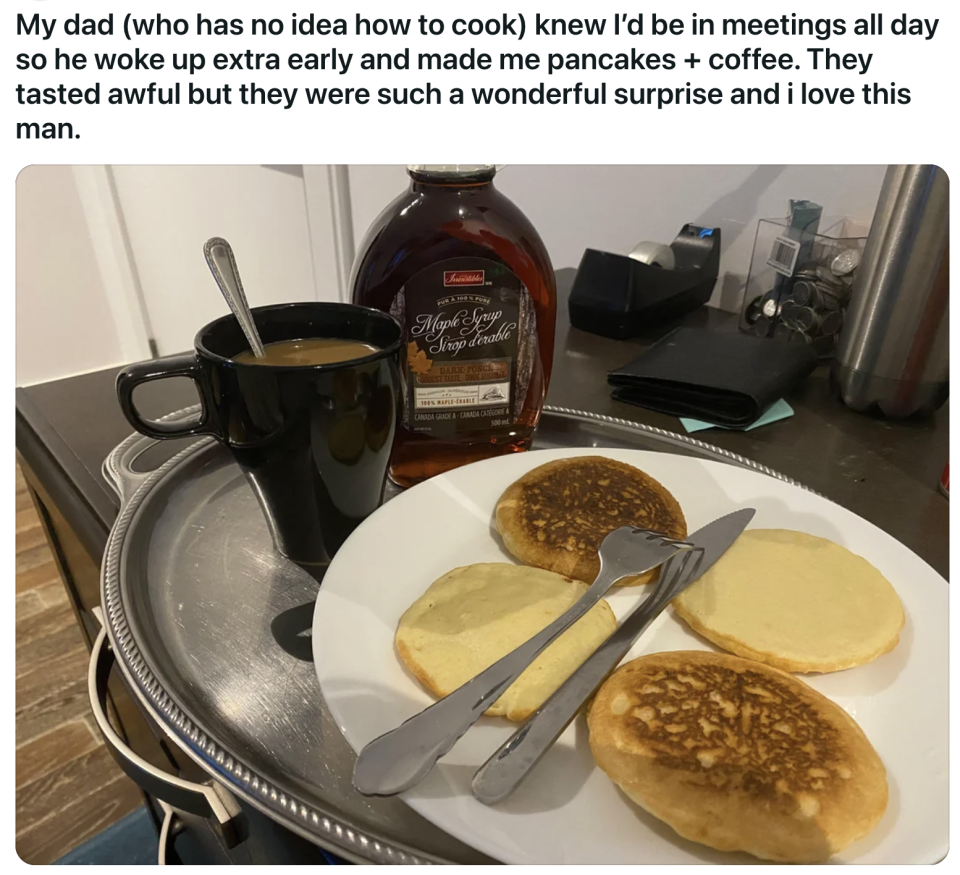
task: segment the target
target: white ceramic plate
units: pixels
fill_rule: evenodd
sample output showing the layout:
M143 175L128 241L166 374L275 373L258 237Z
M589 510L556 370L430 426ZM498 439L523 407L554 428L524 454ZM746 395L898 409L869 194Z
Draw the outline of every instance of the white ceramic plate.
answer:
M599 453L637 466L659 480L680 502L691 532L737 507L752 506L758 511L750 527L794 529L830 539L867 558L894 584L905 606L906 624L897 649L866 666L804 680L845 708L858 721L886 765L890 790L889 808L875 832L840 855L840 861L866 863L935 863L948 851L948 599L946 582L911 551L870 523L819 496L762 474L716 462L654 452L590 449L535 451L470 465L423 483L387 503L358 528L337 554L324 579L316 605L312 636L316 668L323 694L344 735L355 751L434 701L404 668L394 649L394 633L401 614L437 577L457 566L486 561L511 561L491 525L496 500L510 483L534 467L557 458ZM678 837L672 830L631 804L593 764L581 716L509 799L491 808L476 801L469 792L473 772L517 727L499 719L481 718L419 786L401 797L415 810L454 837L507 864L751 862L751 857L716 852ZM667 610L635 646L629 657L657 651L713 648ZM608 599L619 618L638 600L637 592L617 590Z

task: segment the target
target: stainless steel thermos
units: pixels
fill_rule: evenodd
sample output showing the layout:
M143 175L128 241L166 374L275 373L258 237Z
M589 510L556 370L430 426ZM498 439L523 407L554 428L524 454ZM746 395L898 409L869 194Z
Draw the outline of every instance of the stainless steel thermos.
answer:
M932 413L948 399L949 345L948 307L949 289L948 262L948 177L941 168L931 165L892 165L887 170L859 272L855 281L831 373L833 386L848 407L862 412L877 411L890 418Z

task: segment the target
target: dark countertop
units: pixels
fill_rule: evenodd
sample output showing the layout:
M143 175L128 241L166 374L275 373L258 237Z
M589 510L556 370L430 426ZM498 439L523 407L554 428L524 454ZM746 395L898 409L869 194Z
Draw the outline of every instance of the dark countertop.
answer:
M948 405L926 422L894 422L853 413L830 394L827 367L822 367L786 398L796 411L793 417L745 433L715 429L697 433L696 437L767 466L802 483L880 527L909 547L944 577L948 577L948 501L936 488L949 452ZM44 483L90 551L99 555L119 504L102 476L101 465L108 452L131 432L115 400L115 368L63 380L17 389L17 448ZM665 329L634 341L613 341L570 328L565 300L575 271L558 271L560 292L556 353L548 403L612 416L684 433L678 419L612 400L606 381L607 372L626 363L664 333ZM146 416L156 416L197 402L191 383L173 378L146 386L138 393L138 403ZM686 318L683 323L736 331L736 316L703 307ZM183 447L184 441L170 441L157 451L157 462Z

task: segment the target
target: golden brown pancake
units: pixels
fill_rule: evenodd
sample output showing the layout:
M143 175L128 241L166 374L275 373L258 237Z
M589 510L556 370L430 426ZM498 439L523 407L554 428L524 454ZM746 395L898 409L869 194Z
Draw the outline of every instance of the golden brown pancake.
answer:
M681 540L687 535L686 522L678 502L659 482L633 466L601 456L581 456L549 462L532 470L512 484L499 499L495 514L496 524L507 549L523 562L592 584L599 570L598 549L606 535L618 528L628 525L653 530ZM619 585L633 585L655 581L658 571L654 570L623 580Z
M874 829L886 809L888 794L885 768L859 726L844 710L795 677L769 666L725 654L698 651L657 653L636 659L619 668L599 690L588 712L589 741L596 762L631 800L690 840L724 851L745 851L765 860L801 863L822 862Z

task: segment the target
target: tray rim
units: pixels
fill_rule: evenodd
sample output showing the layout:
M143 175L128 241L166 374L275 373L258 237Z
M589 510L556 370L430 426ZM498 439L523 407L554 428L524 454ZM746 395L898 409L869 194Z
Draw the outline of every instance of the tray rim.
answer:
M207 773L266 815L305 838L321 845L326 840L333 849L354 861L393 864L426 864L454 862L394 841L378 838L374 829L357 824L339 814L333 815L275 786L270 779L258 773L205 732L175 700L158 680L134 637L121 596L120 561L123 547L138 511L151 491L186 460L217 442L206 437L187 446L151 472L137 475L137 486L128 493L119 487L125 481L119 459L144 436L135 432L118 445L104 461L104 470L121 499L120 511L108 537L101 570L101 600L107 632L120 669L139 701L164 729L169 737ZM717 460L762 473L810 492L808 487L768 467L698 439L621 418L569 408L545 405L542 413L566 419L609 425L653 437L676 447L695 448ZM198 404L162 417L171 420L196 413Z

